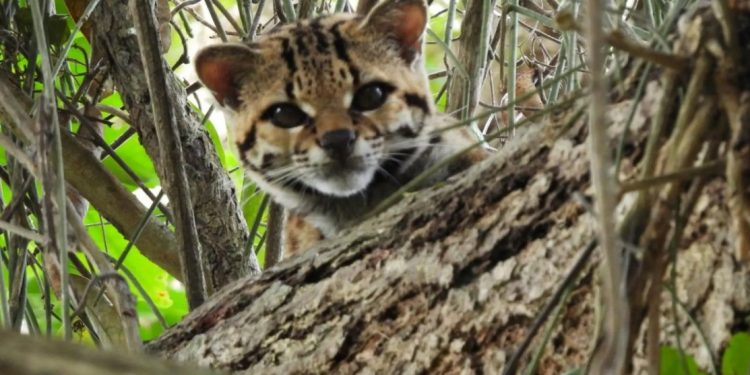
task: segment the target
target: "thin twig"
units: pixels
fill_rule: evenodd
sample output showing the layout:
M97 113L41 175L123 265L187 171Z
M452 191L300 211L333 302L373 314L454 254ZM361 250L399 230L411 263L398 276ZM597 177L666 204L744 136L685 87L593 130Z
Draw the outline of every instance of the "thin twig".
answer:
M270 201L270 197L268 194L264 194L260 204L255 212L255 217L251 228L247 246L247 256L249 257L256 253L260 246L256 248L255 243L255 238L257 235L261 224L262 218L267 206ZM249 197L245 202L242 202L243 206L253 197ZM245 178L247 183L247 176L246 178Z
M153 201L151 205L142 218L132 235L129 239L127 244L120 255L115 263L114 268L116 271L122 265L125 259L134 245L138 240L147 224L148 224L156 208L159 204L164 194L164 190L162 189Z
M669 53L662 52L651 48L647 45L632 40L616 29L608 33L603 33L604 37L602 41L605 42L613 47L626 52L632 56L638 57L658 65L679 71L683 70L688 67L690 62L689 58ZM559 26L564 30L571 30L581 32L582 28L571 19L558 16L557 21Z
M31 157L25 152L5 134L0 134L0 145L5 152L14 158L25 168L33 175L39 175L38 170Z
M669 252L672 268L669 276L671 286L676 288L677 284L678 249L688 220L702 192L704 186L709 179L708 176L698 176L692 183L686 194L678 198L674 215L674 227L669 245ZM659 305L661 288L654 287L652 295L657 297L648 300L652 302L648 309L657 311L654 318L656 323L652 325L655 332L649 332L651 350L653 352L652 374L660 374L659 340L661 329L659 329ZM679 303L676 293L671 293L672 310L674 318L675 336L683 372L688 374L689 368L685 352L682 345L681 328L677 319L677 308ZM718 142L711 141L702 156L704 160L707 158L714 159L718 156ZM712 367L715 375L719 374L717 370L716 359L711 348L707 347L711 360ZM653 285L662 284L663 274L655 272L652 281ZM698 334L703 334L702 330L697 325ZM652 316L649 316L649 325L651 325ZM658 261L666 263L666 259ZM688 317L692 318L691 314L687 313Z
M283 13L285 18L285 22L289 23L293 22L297 20L297 15L291 0L280 0L282 6L281 9Z
M126 282L121 278L113 278L111 282L105 283L105 288L101 289L102 293L106 289L109 296L119 316L125 340L126 349L132 352L137 352L141 351L141 340L135 302ZM68 201L66 206L68 214L71 218L70 223L78 241L89 259L95 264L102 274L115 274L116 272L108 258L96 245L84 226L81 219L76 212L71 202ZM84 304L82 301L79 306Z
M688 180L696 177L703 176L720 175L725 167L727 161L723 160L716 160L699 166L682 169L662 175L651 177L630 182L623 182L620 187L620 195L630 192L642 190L651 188L668 183Z
M592 185L594 189L595 204L598 223L598 235L603 262L601 272L603 282L604 316L602 335L600 344L594 352L591 364L591 374L620 375L624 373L629 330L628 325L627 302L621 276L622 272L621 258L617 243L614 215L616 204L616 188L614 184L615 179L611 174L611 156L606 132L605 111L607 95L607 85L604 72L605 64L603 29L603 5L601 0L587 0L587 44L591 79L590 84L590 100L588 124L589 132L589 154Z
M94 106L97 110L109 113L119 118L128 124L132 124L130 117L128 113L118 108L113 107L102 103L99 103Z
M49 239L44 235L40 233L26 228L9 222L4 221L0 221L0 229L17 235L27 239L35 242L41 246L45 246L49 243Z
M265 233L266 239L264 269L267 269L280 262L283 257L283 251L282 240L283 236L284 208L279 203L271 202L268 215L267 226Z
M232 16L230 12L224 6L219 0L212 0L212 2L219 10L222 14L232 26L235 30L237 34L242 35L243 33L243 29Z
M16 95L17 90L13 90L13 84L2 74L0 74L0 117L3 121L3 126L10 130L22 143L29 144L36 137L32 131L34 126L26 112L24 112L24 108L30 108L31 103L27 106L20 102L21 98Z
M68 53L75 41L78 32L96 8L100 2L100 0L93 0L88 2L86 7L74 26L73 30L71 30L67 42L61 51L58 51L58 59L53 68L52 73L53 77L57 75L68 57Z
M179 12L185 8L189 6L195 5L202 1L203 0L186 0L182 2L175 5L175 6L171 11L172 17L173 17Z
M125 274L125 275L132 284L149 307L151 311L157 319L157 320L165 331L169 326L169 325L161 312L147 292L143 287L136 277L128 268L123 265L119 270L120 271Z
M506 86L506 90L509 102L516 102L516 88L517 68L516 59L517 61L518 39L518 13L512 10L509 17L509 27L510 31L509 38L510 43L509 52L507 60L503 62L508 68L506 77L507 81ZM507 127L513 127L516 119L515 110L516 110L515 106L509 106L507 110ZM513 0L508 3L509 7L504 12L504 14L508 12L509 8L518 7L518 0Z
M90 133L91 141L97 146L104 150L100 158L103 161L105 156L109 156L130 178L152 201L157 200L155 195L146 185L137 174L113 149L96 131ZM86 116L78 111L75 107L63 94L57 96L65 105L68 109L79 121L82 125L92 129L96 126ZM173 216L169 208L160 204L159 208L167 217L169 221L173 222Z
M451 41L452 37L454 17L455 17L456 6L457 0L449 0L449 6L447 10L447 17L445 27L444 42L447 47L450 48Z
M109 278L118 278L122 281L125 281L121 275L115 271L107 271L99 274L90 279L85 288L80 298L77 309L73 313L74 316L82 316L86 307L86 303L88 298L89 293L94 285L99 284L105 281Z
M60 138L60 129L55 99L54 86L55 77L52 73L51 62L46 37L46 33L40 0L30 2L36 45L41 56L42 78L44 83L41 101L39 108L38 139L37 146L40 151L39 155L42 175L42 183L45 193L43 201L45 229L50 238L48 245L50 251L56 253L60 267L61 316L65 340L70 340L72 336L72 330L68 308L70 301L67 264L67 217L65 207L66 199L62 149Z
M228 41L227 35L219 18L214 7L214 4L212 0L205 0L205 3L210 15L217 33L220 38L224 43Z
M4 328L9 331L13 328L13 320L11 317L9 302L6 291L6 287L5 282L6 276L4 273L3 269L11 269L5 264L4 257L0 256L0 311L4 324Z
M251 25L248 31L248 38L251 42L255 38L260 21L262 13L266 0L260 0L258 3L257 9L255 14Z

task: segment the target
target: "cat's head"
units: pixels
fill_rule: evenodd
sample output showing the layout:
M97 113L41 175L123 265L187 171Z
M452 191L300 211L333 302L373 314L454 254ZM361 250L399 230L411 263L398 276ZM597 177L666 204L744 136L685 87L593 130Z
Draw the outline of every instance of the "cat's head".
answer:
M428 16L425 0L383 0L364 15L339 14L283 25L249 44L227 43L206 47L196 55L195 64L200 81L216 96L217 101L233 113L233 126L239 153L249 172L265 189L275 191L313 191L323 195L343 197L359 193L366 189L378 173L394 174L414 157L414 153L426 146L424 120L434 110L421 57L422 40Z

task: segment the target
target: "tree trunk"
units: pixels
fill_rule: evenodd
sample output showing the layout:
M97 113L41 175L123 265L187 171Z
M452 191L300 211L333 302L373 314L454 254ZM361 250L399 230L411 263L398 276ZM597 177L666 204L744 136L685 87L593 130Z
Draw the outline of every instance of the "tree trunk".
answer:
M224 290L147 347L153 353L173 359L240 373L457 373L467 370L477 373L499 373L528 332L532 321L558 288L574 262L593 239L593 218L572 196L589 192L585 121L579 121L558 138L560 127L526 129L490 160L454 178L444 186L414 193L398 206L329 242L308 251L260 275L243 279ZM713 181L690 223L682 247L688 249L679 257L680 298L701 322L709 322L711 346L716 352L747 313L750 297L747 269L734 265L726 231L707 233L705 223L712 228L729 228L721 181ZM576 278L541 358L540 374L557 374L585 365L594 344L596 276L591 262ZM696 354L700 364L707 365L708 354L694 329L681 314L682 342L687 351ZM626 157L635 158L641 154L646 120L641 114L636 119ZM632 102L614 106L610 112L622 124ZM625 130L620 126L612 126L612 135ZM541 348L540 334L532 345ZM736 281L747 281L739 288Z
M244 274L261 272L253 253L247 256L243 255L249 236L247 226L237 202L233 184L227 172L222 168L212 142L197 116L187 105L187 95L175 76L168 70L168 95L174 99L174 115L181 128L181 144L187 167L188 180L199 237L203 251L205 267L208 271L207 287L211 293ZM105 0L96 9L92 17L94 28L94 46L106 56L110 74L129 112L131 124L137 131L141 142L152 160L158 161L160 153L145 73L141 62L137 38L133 31L133 23L128 6L128 0ZM164 168L159 162L154 162L160 181L167 181L168 174L176 173ZM171 202L178 197L170 197Z

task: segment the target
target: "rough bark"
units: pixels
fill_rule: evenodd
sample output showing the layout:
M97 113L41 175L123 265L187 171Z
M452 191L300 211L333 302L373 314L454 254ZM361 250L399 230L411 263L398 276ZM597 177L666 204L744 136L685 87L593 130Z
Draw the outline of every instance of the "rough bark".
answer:
M233 184L220 162L207 132L201 127L199 117L188 107L185 89L170 71L167 77L169 96L173 99L176 122L180 125L181 143L185 159L196 223L199 229L199 236L210 278L207 282L209 289L217 289L246 274L259 272L259 267L253 254L245 260L242 252L249 237L247 226L238 206ZM104 51L107 58L111 75L129 111L132 126L137 130L141 141L152 160L160 160L158 144L145 74L141 62L136 35L132 32L133 24L128 8L128 0L103 0L92 17L97 20L94 24L94 47ZM164 169L159 163L155 163L157 173L162 181L170 171Z
M448 181L445 185L410 195L404 202L332 242L324 243L258 276L244 278L226 288L147 348L153 353L177 360L242 373L351 373L361 371L376 373L499 373L576 258L592 238L591 217L571 196L576 193L588 194L588 170L586 166L585 127L579 122L558 138L560 127L531 127L490 160ZM683 312L662 331L662 342L674 342L675 325L682 331L682 345L707 369L710 352L719 353L732 331L745 326L750 310L750 272L733 258L734 243L725 195L725 181L717 178L709 183L689 221L677 263L677 294L710 339L705 345ZM57 373L63 375L93 373L173 373L169 365L140 358L89 351L65 343L37 342L30 338L0 334L0 372L18 374ZM597 277L591 263L581 273L554 325L537 374L557 374L585 364L593 345ZM634 161L641 157L646 120L651 116L648 104L638 110L622 170L626 177L633 174ZM625 118L631 104L625 103L608 111L613 118ZM662 296L662 314L672 316L668 294ZM640 346L635 361L637 372L644 366L643 350ZM622 126L612 126L611 134L621 134ZM31 354L37 361L19 361ZM538 337L531 349L542 345ZM623 206L632 204L626 196Z
M147 347L151 352L173 359L240 373L394 373L457 373L464 369L487 373L499 373L542 307L557 288L573 262L593 236L591 215L572 198L575 193L589 194L585 127L579 122L557 139L559 129L531 127L488 161L448 181L447 185L413 194L395 208L340 236L281 264L262 275L244 279L227 288ZM706 228L728 228L721 180L710 183L685 234L678 263L680 298L711 334L711 350L717 352L747 315L750 304L750 280L747 269L733 262L730 233ZM597 279L590 264L579 277L580 282L570 293L542 357L539 374L556 374L585 365L595 338L594 309ZM641 156L648 105L637 116L622 173L632 173L633 160ZM683 314L678 314L685 347L707 367L708 352ZM608 113L625 119L629 104L613 107ZM670 327L664 331L664 341L671 341ZM636 371L643 365L639 348ZM625 130L620 126L613 126L612 135ZM539 337L531 348L540 346ZM665 297L663 307L671 306Z
M334 243L326 243L276 267L258 278L246 279L222 291L220 295L149 346L151 351L181 360L189 360L223 369L286 373L303 372L352 372L369 366L371 370L411 370L438 373L457 366L494 371L501 369L508 350L523 337L524 330L578 253L593 236L583 210L568 198L573 192L585 190L588 183L586 164L576 162L586 156L579 126L574 137L553 143L535 128L519 138L517 143L443 187L413 195L398 207L348 233ZM590 314L575 321L576 326L589 330ZM589 342L578 343L575 351L584 354Z

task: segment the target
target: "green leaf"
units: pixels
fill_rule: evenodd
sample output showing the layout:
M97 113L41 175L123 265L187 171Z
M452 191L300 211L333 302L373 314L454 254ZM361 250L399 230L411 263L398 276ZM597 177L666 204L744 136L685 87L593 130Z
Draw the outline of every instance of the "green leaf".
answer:
M138 136L132 136L116 150L117 155L122 159L143 182L146 187L153 188L159 184L159 180L156 174L153 163L138 139ZM128 189L133 190L137 189L138 187L133 180L117 162L110 157L106 157L103 161L104 166L122 182ZM118 124L104 128L104 137L107 142L111 143L121 135L127 127L125 124Z
M677 349L670 346L662 346L660 352L660 375L707 375L706 373L700 370L692 356L681 352ZM684 369L686 365L688 369Z
M45 18L45 32L48 38L48 42L51 46L60 47L67 41L70 35L70 30L67 24L67 16L63 15L51 15Z
M427 35L432 38L434 42L444 50L446 57L454 64L457 73L464 77L468 77L468 72L463 66L461 62L439 36L429 29L427 29Z
M213 123L209 120L206 120L205 127L207 131L218 156L222 165L226 168L227 161L226 160L224 147Z
M131 251L125 259L124 264L133 274L138 282L154 302L161 313L170 325L175 324L181 320L188 311L184 290L181 284L160 268L149 260L138 251ZM115 258L119 257L128 242L116 228L105 222L104 226L99 226L99 217L95 210L90 209L84 222L89 226L92 238L99 248ZM129 282L133 294L136 299L136 307L143 339L147 340L155 338L163 331L155 315L138 291Z
M750 374L750 334L742 332L735 335L731 338L727 348L722 359L722 375L745 375Z
M50 46L59 47L67 40L70 34L70 30L67 24L67 15L56 14L54 15L46 15L44 18L44 26L47 42ZM28 6L27 7L19 8L15 14L14 19L19 29L21 35L33 35L33 24L31 14L31 10Z

